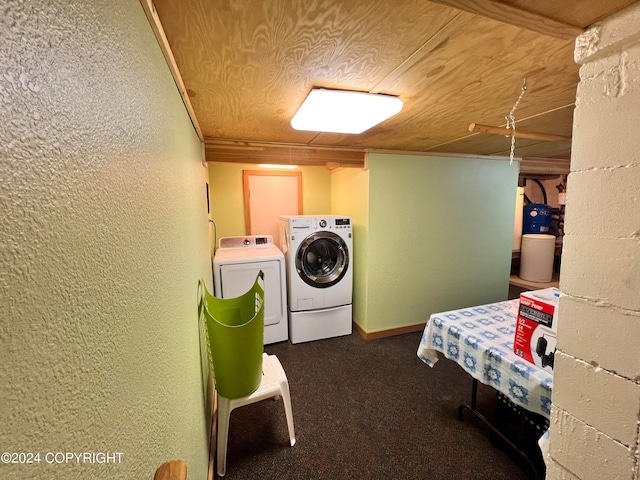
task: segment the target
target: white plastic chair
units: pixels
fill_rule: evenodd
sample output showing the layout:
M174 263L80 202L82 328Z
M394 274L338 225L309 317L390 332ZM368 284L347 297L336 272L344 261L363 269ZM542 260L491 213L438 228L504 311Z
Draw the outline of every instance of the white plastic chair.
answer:
M262 367L263 371L261 384L255 392L244 397L229 399L218 395L218 420L217 443L217 476L224 476L226 472L226 458L230 416L232 411L236 408L274 397L281 397L284 405L291 447L296 443L288 380L282 366L276 355L263 354Z
M212 423L217 426L216 438L217 448L217 475L223 477L226 472L226 459L230 416L233 409L273 397L281 397L284 404L291 446L295 444L294 426L288 381L282 365L275 355L269 355L263 352L264 306L263 273L259 272L253 287L245 294L239 297L228 299L220 299L213 296L207 291L204 281L200 281L198 287L199 321L202 335L205 339L210 371L215 380L215 387L217 394L217 416Z

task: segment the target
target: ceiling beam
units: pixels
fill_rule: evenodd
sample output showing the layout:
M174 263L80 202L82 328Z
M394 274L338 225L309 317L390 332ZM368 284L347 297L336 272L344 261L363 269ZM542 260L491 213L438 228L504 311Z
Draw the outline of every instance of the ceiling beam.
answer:
M552 37L564 40L574 40L576 37L584 32L583 28L565 23L559 21L512 5L495 0L429 0L429 1L474 14L486 17L505 23L536 32Z
M522 157L520 164L520 175L568 175L570 172L570 159L552 158Z
M365 164L365 157L366 151L362 149L351 149L336 147L312 146L292 144L285 144L261 142L251 142L215 139L205 137L205 153L207 162L222 162L260 164L283 164L305 166L326 166L331 168L348 167L363 168Z

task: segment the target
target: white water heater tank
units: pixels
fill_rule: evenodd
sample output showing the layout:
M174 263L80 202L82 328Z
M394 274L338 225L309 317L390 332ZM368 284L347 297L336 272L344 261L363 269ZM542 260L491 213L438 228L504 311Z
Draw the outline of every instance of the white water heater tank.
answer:
M519 275L521 279L529 281L542 283L551 282L553 274L553 268L556 239L554 235L540 234L524 234L522 238Z

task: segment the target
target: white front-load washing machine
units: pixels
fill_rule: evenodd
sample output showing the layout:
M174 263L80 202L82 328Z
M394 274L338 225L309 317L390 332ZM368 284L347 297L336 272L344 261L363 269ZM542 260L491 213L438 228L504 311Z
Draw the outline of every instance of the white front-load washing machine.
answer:
M240 296L247 292L253 285L260 270L264 272L264 304L265 308L264 317L264 345L288 340L288 318L286 294L286 271L284 255L278 247L274 245L272 236L268 235L261 236L225 237L220 239L218 248L214 256L214 293L219 298L232 298Z
M352 334L353 246L353 231L350 217L330 215L320 216L280 216L281 247L285 256L287 271L287 286L289 321L289 338L292 343L297 343Z

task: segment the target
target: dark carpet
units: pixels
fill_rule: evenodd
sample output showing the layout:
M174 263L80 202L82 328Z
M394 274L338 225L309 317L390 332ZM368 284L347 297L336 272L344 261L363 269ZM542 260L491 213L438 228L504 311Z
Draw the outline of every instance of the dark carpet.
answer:
M525 463L506 448L494 446L486 427L467 412L463 422L456 420L457 406L470 401L471 379L457 364L443 358L431 369L416 356L421 331L377 340L365 340L358 334L295 345L285 342L264 347L266 352L278 356L289 379L297 443L290 448L282 401L268 400L239 408L232 413L229 437L226 478L232 479L479 479L529 479L531 474ZM478 408L490 417L496 406L496 391L481 384L478 393Z

